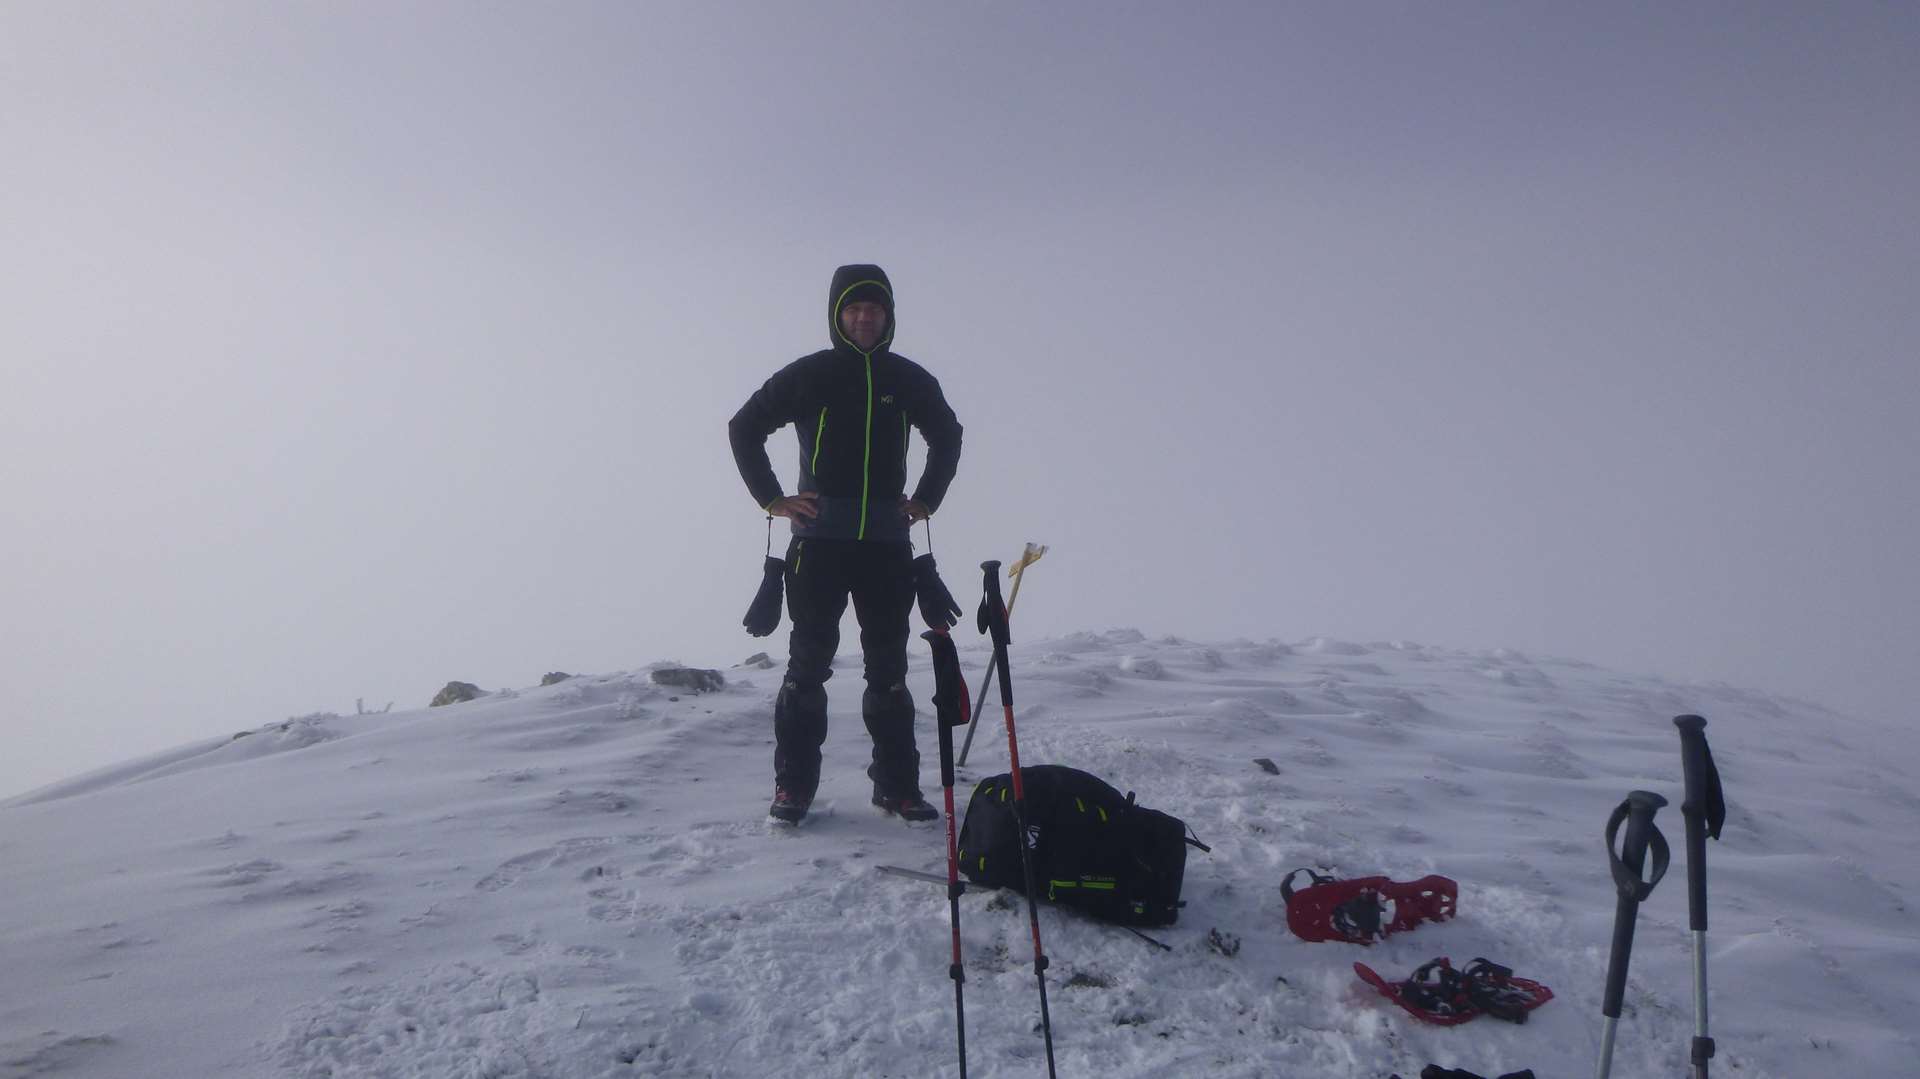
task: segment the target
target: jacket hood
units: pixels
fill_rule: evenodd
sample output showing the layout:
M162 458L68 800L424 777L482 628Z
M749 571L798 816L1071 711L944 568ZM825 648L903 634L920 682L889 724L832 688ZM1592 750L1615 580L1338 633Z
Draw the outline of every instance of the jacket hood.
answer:
M834 273L829 294L829 325L830 339L836 349L859 351L842 333L839 323L840 311L845 304L856 299L869 299L882 303L886 310L888 322L885 332L872 351L879 352L890 347L896 328L894 297L890 281L882 268L872 264L851 264L839 267Z

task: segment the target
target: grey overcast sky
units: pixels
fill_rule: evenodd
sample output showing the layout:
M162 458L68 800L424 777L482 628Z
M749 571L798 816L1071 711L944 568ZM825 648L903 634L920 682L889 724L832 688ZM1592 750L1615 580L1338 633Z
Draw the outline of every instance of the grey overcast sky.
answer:
M1051 543L1018 609L1016 637L1121 626L1198 638L1334 635L1527 650L1795 694L1913 728L1920 687L1920 422L1920 7L1911 4L117 3L0 3L0 795L185 741L317 710L420 706L448 679L524 688L549 670L609 672L668 658L723 667L765 647L740 631L766 533L726 448L725 420L778 365L825 344L825 286L839 262L880 261L899 287L898 349L936 372L967 428L964 460L933 534L942 568L970 610L981 560ZM795 453L785 430L769 446L790 487Z

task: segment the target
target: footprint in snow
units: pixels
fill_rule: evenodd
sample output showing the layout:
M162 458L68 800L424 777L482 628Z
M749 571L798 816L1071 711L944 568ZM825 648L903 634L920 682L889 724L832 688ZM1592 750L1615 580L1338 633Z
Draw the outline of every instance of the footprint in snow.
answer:
M635 841L602 836L570 839L550 847L542 848L510 859L476 883L475 888L492 893L509 887L531 874L581 861L619 843Z

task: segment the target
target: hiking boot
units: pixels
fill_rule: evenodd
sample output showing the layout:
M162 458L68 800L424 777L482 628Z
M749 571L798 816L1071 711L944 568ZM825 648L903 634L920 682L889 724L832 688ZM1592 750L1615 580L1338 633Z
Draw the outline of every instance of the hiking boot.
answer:
M918 793L900 796L888 796L875 793L871 803L890 815L896 815L908 821L932 821L940 818L940 813Z
M783 786L777 786L775 795L767 813L770 819L787 823L797 823L805 817L813 800L812 793L795 791Z

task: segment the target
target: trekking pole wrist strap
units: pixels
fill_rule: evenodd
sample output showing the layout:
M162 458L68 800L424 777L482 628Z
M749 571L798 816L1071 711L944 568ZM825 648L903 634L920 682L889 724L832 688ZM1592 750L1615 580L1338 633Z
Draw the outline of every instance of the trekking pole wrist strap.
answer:
M1621 802L1610 816L1605 832L1608 848L1611 873L1620 895L1635 902L1645 902L1668 869L1671 853L1668 843L1649 817L1645 822L1646 834L1646 852L1652 856L1653 870L1650 879L1642 880L1633 868L1628 865L1616 851L1615 842L1620 828L1628 819L1633 804L1630 800ZM1629 843L1633 838L1630 831Z

